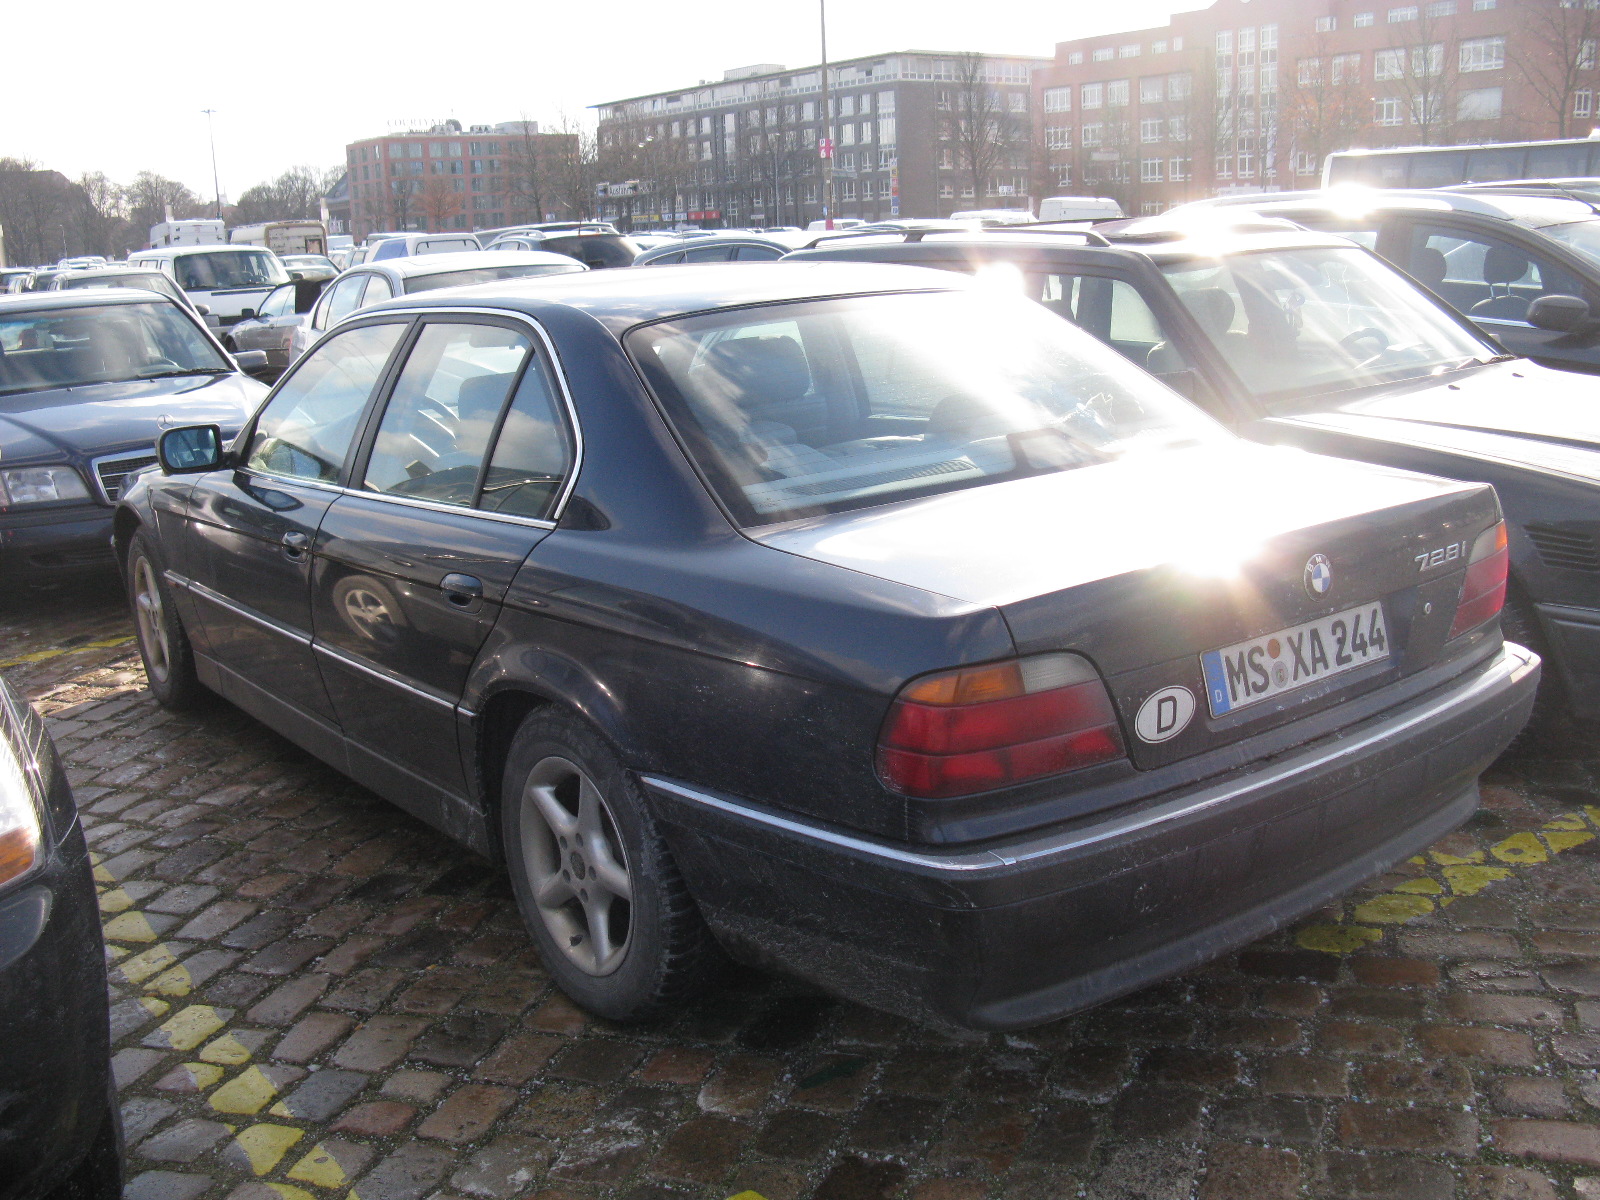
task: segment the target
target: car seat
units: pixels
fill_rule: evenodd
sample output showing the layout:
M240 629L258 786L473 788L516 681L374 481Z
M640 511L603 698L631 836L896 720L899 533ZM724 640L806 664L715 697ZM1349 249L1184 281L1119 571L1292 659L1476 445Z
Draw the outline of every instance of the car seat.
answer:
M1231 328L1236 311L1236 305L1231 295L1223 289L1214 287L1180 291L1177 296L1209 336L1216 342L1230 360L1247 349L1246 333ZM1156 375L1171 374L1187 370L1190 364L1180 349L1168 341L1162 341L1151 348L1146 357L1145 369Z
M1471 316L1518 321L1526 319L1528 300L1511 293L1511 285L1528 273L1530 261L1512 247L1498 243L1490 246L1485 255L1483 265L1484 282L1489 286L1490 295L1472 306L1469 312ZM1497 294L1495 288L1504 287L1504 292Z
M1425 245L1413 254L1410 273L1419 284L1435 292L1439 291L1447 273L1448 263L1444 253L1435 247Z

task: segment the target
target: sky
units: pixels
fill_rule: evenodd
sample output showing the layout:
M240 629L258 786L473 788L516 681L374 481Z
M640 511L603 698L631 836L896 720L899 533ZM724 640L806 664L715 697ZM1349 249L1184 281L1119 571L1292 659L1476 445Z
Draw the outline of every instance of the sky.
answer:
M225 199L294 165L337 166L349 141L454 117L466 125L530 118L554 127L564 119L592 123L589 105L720 78L725 69L759 63L805 66L819 58L817 6L704 0L676 9L634 0L564 7L537 0L476 0L469 25L451 25L449 6L324 0L320 4L258 2L153 8L103 0L66 0L65 4L16 4L7 13L7 101L0 116L0 157L27 158L72 177L97 169L123 184L143 169L182 181L204 198L213 194L207 120L202 109L213 109L218 174ZM1205 7L1205 0L1124 0L1114 5L1028 3L998 10L951 0L831 1L826 12L831 60L906 49L966 50L1051 56L1056 41L1160 24L1174 11Z

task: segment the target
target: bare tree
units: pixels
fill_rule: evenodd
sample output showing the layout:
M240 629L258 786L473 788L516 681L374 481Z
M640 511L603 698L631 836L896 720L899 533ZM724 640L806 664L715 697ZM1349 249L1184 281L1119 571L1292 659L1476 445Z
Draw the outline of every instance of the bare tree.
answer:
M538 126L524 115L516 124L518 132L505 143L505 175L509 217L518 216L535 222L544 220L550 183L549 176L552 167L548 145L548 137L537 132Z
M1316 53L1301 58L1286 71L1278 122L1280 147L1289 172L1297 172L1300 161L1321 164L1331 152L1350 148L1363 138L1372 125L1373 107L1370 88L1363 83L1361 54L1334 54L1327 37L1319 37L1311 47Z
M1541 0L1523 6L1519 18L1524 24L1525 50L1513 56L1512 63L1553 120L1557 137L1583 136L1593 120L1585 116L1580 127L1574 114L1574 95L1596 64L1597 48L1600 44L1600 7L1586 0L1565 3L1560 0Z
M957 169L966 173L978 204L990 193L995 171L1014 162L1019 149L1027 150L1027 131L1009 110L1004 94L990 84L984 55L967 51L955 57L953 70L954 82L949 91L949 116L945 123L945 137L952 144Z
M458 179L444 174L432 174L423 179L416 198L419 210L428 230L444 230L451 219L461 214L463 207L463 195L455 190L454 186Z
M272 181L255 185L240 194L231 214L236 224L251 224L273 220L316 219L320 216L322 198L338 181L345 168L339 167L324 169L304 165L291 168Z
M1408 122L1417 145L1441 144L1449 138L1457 120L1458 54L1455 44L1448 38L1449 27L1444 20L1430 15L1424 4L1416 22L1397 22L1389 47L1374 54L1375 76L1381 69L1388 78L1374 81L1391 84L1394 99L1402 101L1401 121Z
M135 235L147 236L148 228L166 220L166 210L170 207L174 219L187 219L209 215L210 206L199 198L186 185L145 170L138 174L126 190L126 198Z
M564 115L556 131L565 138L560 147L552 156L554 160L551 181L552 194L560 208L574 219L587 219L594 214L596 203L596 186L601 178L595 134Z
M3 229L8 254L13 261L21 263L39 263L51 261L68 253L68 227L74 225L74 188L64 176L28 159L0 159L0 225Z

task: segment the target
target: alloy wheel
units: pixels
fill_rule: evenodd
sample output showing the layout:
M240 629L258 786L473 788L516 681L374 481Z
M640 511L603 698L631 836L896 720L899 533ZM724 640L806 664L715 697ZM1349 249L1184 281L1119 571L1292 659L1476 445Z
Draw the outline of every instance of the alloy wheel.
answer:
M157 680L165 681L170 673L171 658L162 595L153 566L147 557L140 555L134 564L134 605L140 644L145 654L148 670Z

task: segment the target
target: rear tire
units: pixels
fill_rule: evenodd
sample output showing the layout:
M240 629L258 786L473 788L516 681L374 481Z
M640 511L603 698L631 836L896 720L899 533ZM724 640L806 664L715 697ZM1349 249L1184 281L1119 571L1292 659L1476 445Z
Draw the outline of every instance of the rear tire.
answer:
M595 1014L621 1022L641 1021L673 1008L703 988L722 964L722 955L676 868L638 782L594 729L565 712L536 711L524 721L509 750L501 792L501 829L509 873L521 914L555 983L576 1003Z
M1513 589L1508 588L1507 598L1500 617L1503 638L1528 648L1542 659L1542 670L1529 722L1513 741L1512 748L1518 750L1531 749L1559 736L1573 721L1571 706L1559 673L1549 654L1548 645L1531 604Z
M126 576L137 641L151 693L165 708L181 711L198 707L210 694L199 681L195 670L192 647L173 603L171 590L164 577L160 559L146 534L139 530L130 541L126 564Z

